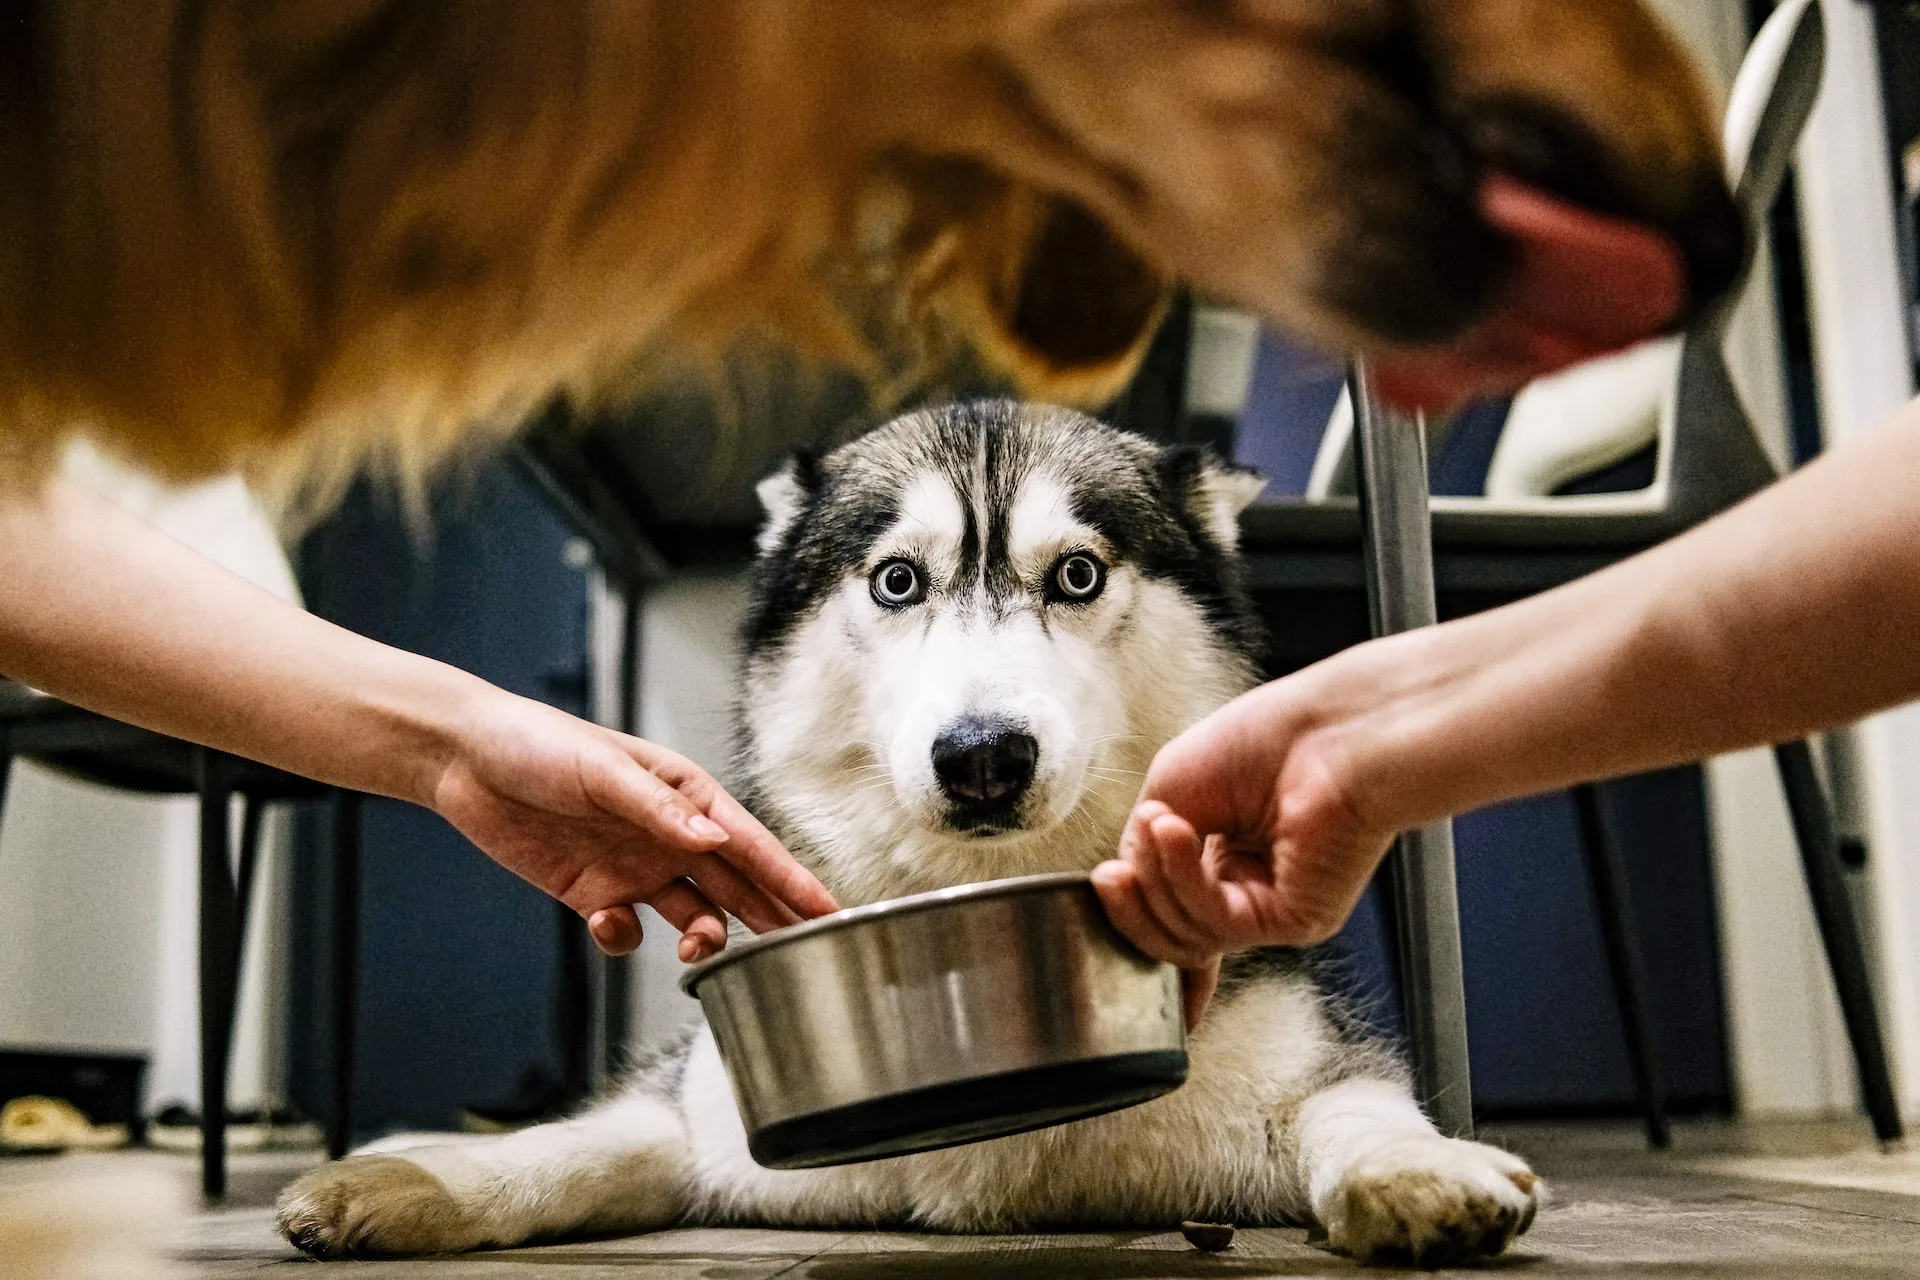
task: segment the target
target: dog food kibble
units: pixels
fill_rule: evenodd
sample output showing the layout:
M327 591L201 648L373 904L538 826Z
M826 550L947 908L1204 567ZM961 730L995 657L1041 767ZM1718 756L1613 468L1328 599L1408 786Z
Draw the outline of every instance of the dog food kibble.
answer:
M1184 1221L1181 1226L1181 1233L1190 1244L1203 1251L1216 1252L1227 1249L1232 1243L1236 1228L1230 1223L1208 1223L1192 1221Z

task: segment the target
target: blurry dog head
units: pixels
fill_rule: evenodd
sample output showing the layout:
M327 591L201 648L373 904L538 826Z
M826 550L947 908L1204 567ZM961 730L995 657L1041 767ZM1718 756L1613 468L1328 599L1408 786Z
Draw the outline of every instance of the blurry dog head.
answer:
M1334 350L1384 351L1448 343L1510 301L1527 236L1488 214L1484 192L1490 177L1508 178L1574 210L1654 231L1677 252L1683 293L1654 323L1675 324L1724 295L1745 265L1748 240L1726 190L1714 110L1691 62L1639 0L1230 0L1201 4L1065 1L1025 5L965 62L974 77L951 88L944 112L914 129L907 144L930 155L958 149L1027 185L1095 212L1107 235L1046 237L1072 215L1025 221L996 217L964 286L982 292L987 336L1008 364L1042 383L1086 364L1089 330L1106 351L1131 350L1122 333L1146 314L1138 305L1112 307L1103 326L1085 324L1093 296L1126 303L1140 279L1173 274ZM1081 297L1080 309L1048 309L1043 300ZM995 257L1017 256L1017 272Z
M761 486L768 511L746 639L740 735L747 786L774 827L852 900L1016 873L1089 867L1109 853L1149 759L1166 740L1250 684L1256 632L1234 568L1237 516L1261 482L1186 448L1163 449L1069 411L991 401L906 416L818 460L799 460Z
M27 451L82 426L179 475L282 457L352 459L381 444L414 470L466 439L506 429L557 389L590 396L667 335L701 348L762 336L877 371L876 347L968 345L1035 395L1098 402L1128 378L1175 278L1254 309L1331 350L1444 347L1512 301L1527 236L1487 213L1484 179L1501 173L1568 206L1648 229L1684 263L1689 306L1723 293L1743 260L1744 242L1721 181L1712 111L1685 57L1636 0L838 0L416 5L380 0L119 4L106 0L45 0L0 36L0 410L9 447ZM1680 319L1679 299L1658 302L1642 330Z

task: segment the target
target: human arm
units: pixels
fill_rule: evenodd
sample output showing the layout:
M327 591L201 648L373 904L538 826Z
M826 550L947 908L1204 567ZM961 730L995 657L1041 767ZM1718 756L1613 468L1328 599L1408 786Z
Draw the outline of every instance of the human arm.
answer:
M1366 644L1237 699L1166 746L1150 768L1116 860L1097 868L1094 879L1116 924L1145 949L1205 975L1221 952L1256 945L1313 943L1344 923L1394 834L1425 822L1513 797L1807 735L1920 695L1920 402L1877 429L1688 534L1578 582L1495 611Z
M649 902L683 934L683 958L717 950L725 941L719 908L762 930L834 907L822 886L702 770L671 752L511 694L453 667L362 638L277 599L112 505L72 485L57 482L0 496L0 672L96 711L344 787L414 801L437 811L503 865L579 911L604 950L630 951L641 938L631 903Z

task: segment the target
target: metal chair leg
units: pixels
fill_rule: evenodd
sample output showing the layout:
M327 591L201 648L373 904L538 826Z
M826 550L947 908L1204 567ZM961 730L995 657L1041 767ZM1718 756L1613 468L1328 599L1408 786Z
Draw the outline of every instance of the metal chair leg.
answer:
M251 795L242 795L242 816L236 887L238 922L236 942L239 955L243 955L251 911L251 901L266 803Z
M1420 1100L1443 1133L1471 1137L1473 1126L1463 969L1451 823L1443 820L1400 835L1392 852L1391 874L1395 882L1406 1027ZM1433 572L1424 429L1420 419L1390 411L1372 398L1364 368L1354 376L1355 432L1364 553L1374 633L1382 636L1432 624L1438 619Z
M1643 1113L1649 1147L1665 1149L1671 1140L1660 1067L1652 1030L1644 964L1620 851L1608 828L1597 785L1585 784L1572 789L1579 839L1593 887L1603 941L1634 1080Z
M231 862L228 808L231 794L221 775L221 762L217 754L202 747L197 753L199 809L199 936L202 1168L203 1193L210 1199L222 1198L226 1191L226 1133L228 1073L238 981L238 903Z
M326 1137L330 1159L340 1159L346 1155L352 1140L359 932L358 916L360 835L360 794L342 790L335 794L332 815L333 874L332 883L331 983L333 1036L332 1111Z
M1791 814L1805 874L1860 1079L1862 1094L1877 1137L1885 1143L1899 1139L1903 1133L1863 944L1844 877L1832 814L1806 741L1778 744L1774 753Z

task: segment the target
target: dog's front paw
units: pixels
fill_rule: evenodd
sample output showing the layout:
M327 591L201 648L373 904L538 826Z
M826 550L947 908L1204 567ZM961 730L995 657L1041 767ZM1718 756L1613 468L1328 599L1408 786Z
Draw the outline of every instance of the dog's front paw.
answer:
M442 1182L419 1165L399 1157L375 1155L353 1157L308 1173L283 1191L277 1204L277 1226L290 1242L310 1256L323 1259L404 1256L464 1251L482 1243L481 1235Z
M1435 1268L1497 1255L1530 1226L1546 1189L1522 1160L1490 1146L1433 1135L1401 1139L1372 1152L1349 1169L1320 1211L1330 1247L1365 1263Z

